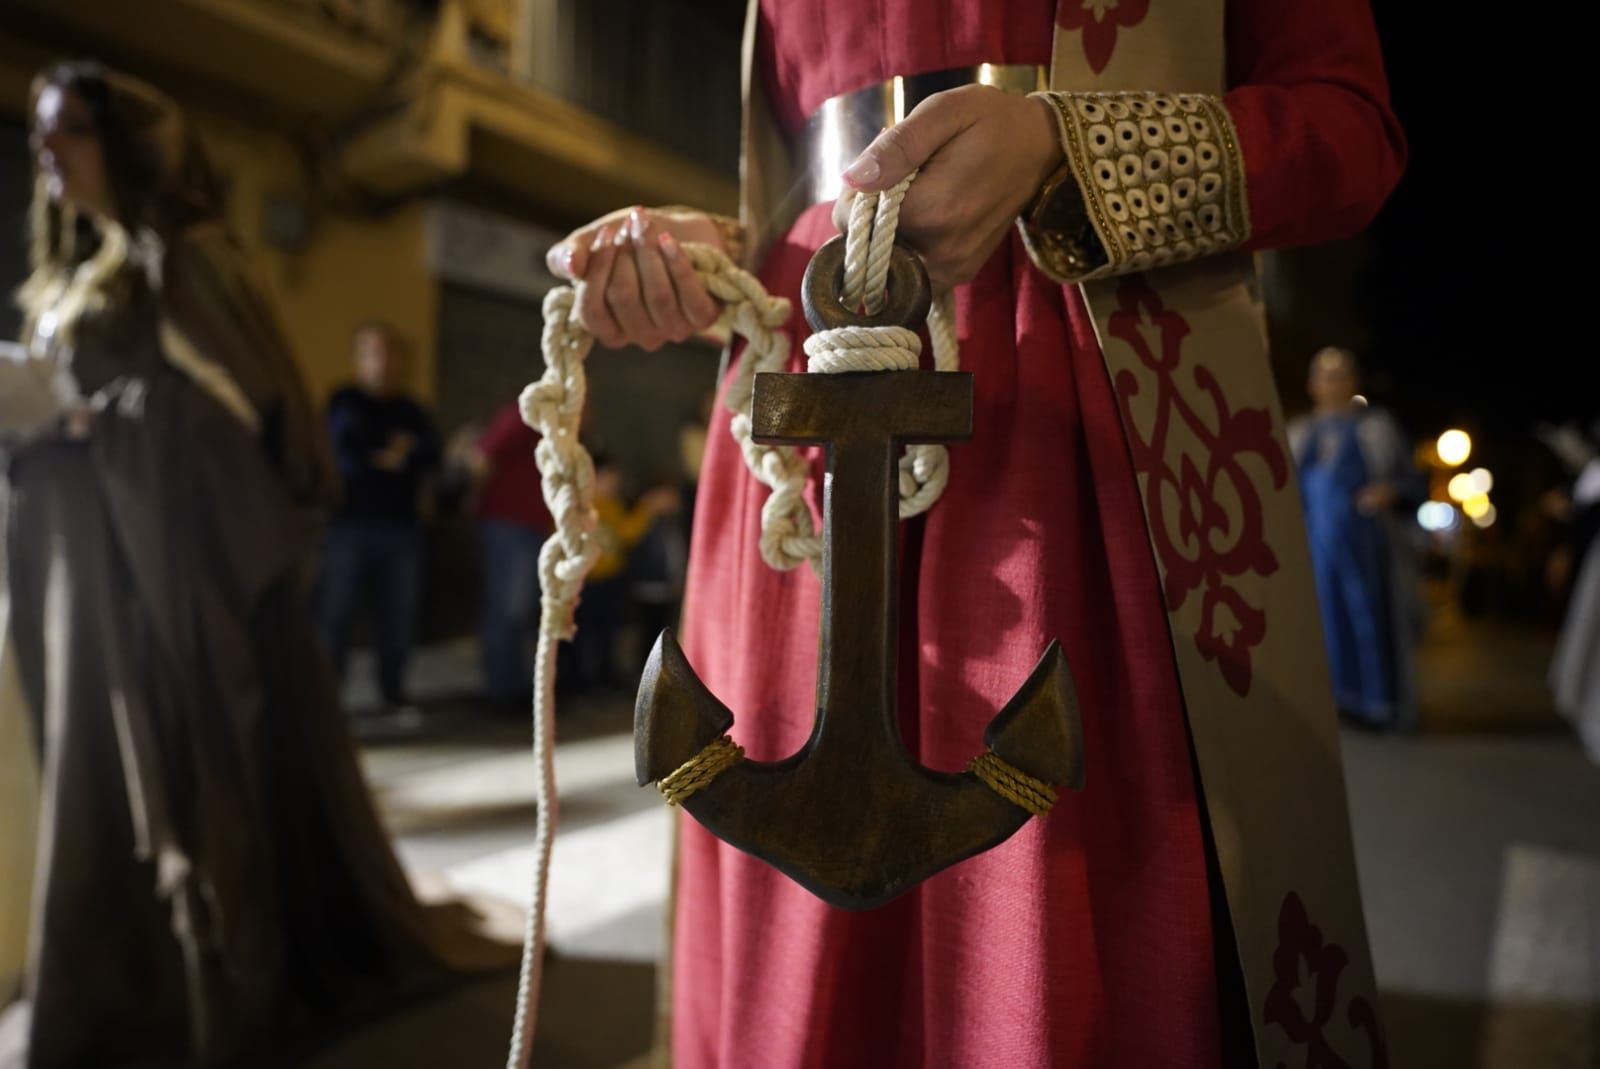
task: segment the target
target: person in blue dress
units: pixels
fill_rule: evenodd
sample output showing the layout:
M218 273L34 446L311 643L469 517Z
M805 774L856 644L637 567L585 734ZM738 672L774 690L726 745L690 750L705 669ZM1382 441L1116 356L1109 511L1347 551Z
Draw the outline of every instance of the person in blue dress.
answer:
M1360 374L1354 355L1343 348L1324 348L1312 360L1308 385L1314 411L1290 423L1289 437L1297 464L1337 706L1347 718L1374 728L1411 728L1416 720L1412 658L1417 619L1415 585L1406 506L1420 498L1421 481L1402 433L1387 412L1369 405L1359 394Z

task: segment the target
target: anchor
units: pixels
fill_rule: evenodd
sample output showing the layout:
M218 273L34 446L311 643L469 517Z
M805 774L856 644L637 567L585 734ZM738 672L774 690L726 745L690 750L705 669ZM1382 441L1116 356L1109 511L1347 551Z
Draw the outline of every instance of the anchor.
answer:
M797 753L773 763L742 759L725 738L734 716L699 680L669 628L656 642L641 681L635 712L635 769L640 786L679 777L703 755L715 759L681 804L707 829L733 846L765 860L835 907L858 911L881 906L923 879L1007 839L1041 808L1008 799L993 783L997 773L1031 798L1054 798L1050 786L1082 786L1081 725L1073 680L1059 643L1052 641L1026 682L986 728L987 753L962 773L926 769L907 754L896 722L897 579L897 458L903 444L960 440L971 435L973 387L968 373L909 371L757 375L752 416L756 441L766 444L822 444L827 451L817 712L811 736ZM898 244L893 249L886 306L873 316L846 309L838 296L844 244L838 237L819 250L806 271L802 294L807 320L815 331L846 325L916 324L926 317L932 292L921 259Z

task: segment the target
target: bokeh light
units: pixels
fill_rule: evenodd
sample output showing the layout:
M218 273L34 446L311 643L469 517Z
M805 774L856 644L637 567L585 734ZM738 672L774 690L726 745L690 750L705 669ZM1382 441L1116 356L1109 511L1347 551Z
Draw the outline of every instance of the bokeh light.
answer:
M1458 473L1451 478L1447 485L1447 491L1451 499L1458 502L1462 502L1486 492L1480 489L1469 473Z
M1420 506L1417 513L1417 523L1426 531L1438 533L1450 530L1457 526L1459 521L1458 514L1455 508L1447 502L1439 501L1427 501Z
M1457 429L1448 429L1440 435L1436 443L1436 450L1441 461L1448 466L1455 467L1465 462L1471 454L1472 444L1470 436L1464 431Z
M1489 514L1493 507L1487 495L1479 494L1469 498L1462 503L1462 511L1470 518L1476 521Z

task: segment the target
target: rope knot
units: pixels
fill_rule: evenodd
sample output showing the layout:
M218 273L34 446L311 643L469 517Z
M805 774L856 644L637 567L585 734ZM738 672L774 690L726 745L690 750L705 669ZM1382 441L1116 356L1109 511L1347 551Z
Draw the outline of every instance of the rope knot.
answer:
M773 491L763 509L760 545L763 558L774 568L789 569L804 559L820 570L821 543L804 500L806 465L794 448L761 446L752 441L749 415L755 374L784 368L787 360L787 334L768 327L763 301L757 299L734 309L733 326L750 340L738 373L725 394L725 404L735 414L729 426L753 475ZM915 173L882 194L855 194L850 204L841 299L846 306L872 315L881 310L887 292L888 274L900 206ZM921 364L922 338L908 326L848 326L812 333L803 343L809 373L830 373L917 369ZM898 513L902 520L926 511L941 497L949 478L948 451L941 445L909 446L898 467ZM936 300L927 319L936 371L956 371L959 359L953 303L948 293ZM743 293L747 272L726 285Z
M921 339L913 330L899 326L848 326L815 332L804 341L804 350L808 357L808 371L812 373L835 373L851 371L914 370L918 367L921 353Z

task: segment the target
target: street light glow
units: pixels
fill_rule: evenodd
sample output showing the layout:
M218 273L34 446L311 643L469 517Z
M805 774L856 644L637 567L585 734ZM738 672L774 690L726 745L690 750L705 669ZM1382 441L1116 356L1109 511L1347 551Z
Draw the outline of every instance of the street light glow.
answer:
M1452 476L1447 485L1447 491L1451 499L1458 502L1462 502L1486 492L1478 487L1472 476L1466 473L1458 473Z
M1489 514L1494 509L1487 495L1481 494L1470 497L1462 503L1462 510L1468 517L1476 522Z
M1494 484L1492 473L1487 468L1479 467L1470 472L1471 481L1476 493L1487 494L1492 491Z
M1459 523L1457 510L1448 503L1440 501L1427 501L1418 508L1417 521L1424 530L1435 533L1447 531L1455 527Z
M1458 429L1448 429L1437 438L1436 449L1440 460L1448 466L1455 467L1465 462L1471 454L1472 444L1470 437L1466 432Z

